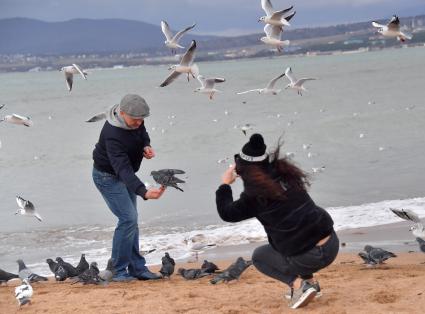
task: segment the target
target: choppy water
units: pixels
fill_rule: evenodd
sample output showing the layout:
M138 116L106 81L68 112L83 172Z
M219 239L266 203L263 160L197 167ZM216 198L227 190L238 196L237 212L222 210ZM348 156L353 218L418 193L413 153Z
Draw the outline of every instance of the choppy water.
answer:
M0 198L0 267L13 271L15 258L22 257L30 264L44 272L47 268L39 263L46 258L61 255L76 261L81 252L87 252L90 258L104 261L109 254L115 220L91 181L91 153L103 123L88 124L83 121L118 101L125 93L140 93L150 103L152 115L145 121L158 157L143 163L138 175L144 181L152 182L149 171L163 168L179 168L187 171L185 193L169 189L159 201L139 201L142 246L158 248L158 253L147 259L154 264L163 250L174 250L175 255L184 256L182 239L190 234L203 233L214 234L213 240L222 246L265 239L260 227L247 227L250 223L223 228L215 209L214 194L226 165L217 163L218 159L233 156L248 139L234 125L248 122L255 124L255 131L261 132L269 145L273 145L281 134L285 132L285 150L297 153L293 159L305 170L325 165L325 172L314 175L311 195L319 205L329 208L339 228L373 225L397 221L397 217L385 216L386 208L370 207L374 216L360 215L359 205L388 200L406 199L407 204L418 203L412 198L424 196L425 108L424 104L425 68L425 47L356 54L313 57L288 57L199 64L202 75L226 77L227 82L218 86L222 91L212 102L204 95L195 94L196 81L186 82L183 77L164 89L154 88L168 75L166 66L119 69L91 70L87 82L76 76L72 93L67 92L62 72L12 73L0 75L0 103L7 104L0 115L15 113L31 116L35 125L31 128L0 123ZM270 79L283 71L290 65L296 77L311 76L319 79L305 84L309 91L301 97L290 89L276 96L261 96L256 94L240 96L234 92L265 86ZM13 215L16 209L15 194L29 199L35 204L44 220L41 224L35 219ZM313 157L309 159L302 145L311 143ZM235 195L240 192L240 185L235 185ZM345 219L351 216L359 219Z

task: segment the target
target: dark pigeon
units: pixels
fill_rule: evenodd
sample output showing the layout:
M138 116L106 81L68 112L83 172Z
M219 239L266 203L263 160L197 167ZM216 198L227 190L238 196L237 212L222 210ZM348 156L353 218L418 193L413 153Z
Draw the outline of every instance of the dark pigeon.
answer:
M84 284L84 285L89 284L95 284L97 285L102 283L103 281L99 276L100 270L99 272L98 266L96 262L92 262L89 267L89 269L88 269L78 276L77 280L72 283L74 284L80 282Z
M416 239L419 244L420 248L421 251L425 253L425 240L421 238L417 237Z
M83 273L85 270L89 269L89 264L85 258L85 254L82 254L78 266L77 264L76 270L78 274L78 275Z
M206 273L201 269L189 269L179 268L178 270L178 274L179 274L184 278L188 280L192 280L204 277L209 275L210 274Z
M359 255L365 262L367 264L371 266L382 264L388 259L392 257L398 257L393 253L380 248L376 248L369 245L367 245L363 248L366 253L360 251Z
M65 269L63 265L58 265L55 272L55 277L56 281L63 281L70 277L67 270Z
M54 275L58 267L58 264L56 262L49 258L50 259L46 259L46 262L49 266L49 268Z
M6 282L6 283L10 280L15 278L19 278L20 277L16 274L13 274L5 271L1 269L0 270L0 284L4 282Z
M113 258L110 258L107 263L107 266L105 270L99 272L99 276L103 281L108 282L112 281L113 276L115 275L114 260Z
M56 260L58 264L58 266L62 266L66 271L68 273L68 277L74 277L79 275L77 269L69 263L65 262L61 257L57 257Z
M238 257L238 258L235 263L231 264L228 268L221 273L217 275L212 279L211 278L210 283L215 284L216 284L221 281L226 282L228 282L239 278L244 271L251 265L252 265L252 261L245 261L242 257Z
M214 263L206 261L205 259L201 267L201 269L206 273L216 273L214 272L220 269Z
M176 174L184 174L185 172L181 170L175 169L163 169L156 171L152 171L151 174L156 183L166 187L173 187L183 192L183 190L176 184L180 183L184 183L186 182L174 176Z
M18 273L19 277L21 280L28 279L30 283L42 281L48 281L48 278L41 276L38 275L34 273L29 269L28 269L23 261L24 260L19 259L17 262L19 266L19 271Z
M174 259L170 257L169 253L166 252L164 256L161 260L162 260L162 266L159 272L161 273L164 278L170 278L170 277L174 272L175 267L175 263Z

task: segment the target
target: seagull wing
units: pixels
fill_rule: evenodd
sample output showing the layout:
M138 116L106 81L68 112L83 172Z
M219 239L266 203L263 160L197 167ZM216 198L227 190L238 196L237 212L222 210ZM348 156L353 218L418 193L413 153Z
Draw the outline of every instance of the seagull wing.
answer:
M236 93L239 95L246 94L252 92L258 92L262 89L254 89L245 91L241 92Z
M271 33L270 37L275 39L280 40L281 38L282 31L282 27L281 26L271 25Z
M282 74L274 78L267 84L266 88L269 89L273 89L277 81L278 80L284 76L285 76L285 73Z
M26 117L16 114L12 114L13 119L16 121L23 121L30 120L28 119L30 118Z
M181 73L176 71L173 71L160 85L160 87L164 87L168 85L174 81Z
M288 22L293 18L294 15L295 17L296 11L293 12L283 18Z
M400 22L398 17L397 16L393 16L387 25L388 27L388 29L397 31L398 29L399 31L400 26Z
M206 84L205 88L208 89L212 89L214 87L215 83L221 83L225 82L225 79L223 78L209 78L205 80Z
M413 36L412 35L401 32L400 31L400 35L405 38L409 40L411 40Z
M282 20L282 19L286 13L288 13L293 7L292 5L290 8L274 12L272 14L270 17L270 19L279 21ZM287 25L289 26L289 22ZM285 19L286 21L286 18Z
M16 196L16 200L18 205L20 208L24 209L26 201L26 200L19 196Z
M399 210L399 209L390 208L391 211L399 217L405 220L411 221L417 223L421 223L421 221L416 213L408 209L403 209Z
M73 74L68 72L63 72L65 73L66 83L69 91L73 90L72 89L73 81Z
M197 78L200 83L201 83L201 87L204 88L205 88L206 84L206 80L205 79L202 75L198 75Z
M374 21L373 20L372 25L373 27L378 28L383 28L386 26L381 24L380 24Z
M265 12L268 15L266 16L271 16L274 12L274 10L270 0L262 0L261 3L262 8Z
M165 21L161 21L161 27L162 31L165 36L167 40L167 41L171 41L173 37L173 35L167 22Z
M33 211L35 210L35 206L34 205L31 201L27 200L26 199L25 206L25 210Z
M34 213L34 215L41 223L42 219L41 217L38 213Z
M290 83L294 83L296 80L296 78L292 75L292 71L291 67L288 67L285 72L286 77L292 82Z
M86 76L87 74L83 72L83 70L76 64L72 64L75 69L80 73L84 80L85 79L86 81Z
M181 61L180 64L180 65L184 66L188 66L192 64L194 58L194 54L197 46L195 39L194 41L193 39L191 45L183 56Z
M303 85L306 81L315 80L317 79L314 78L302 78L298 80L295 85L299 86Z
M0 107L1 110L5 105L6 104L1 104Z
M95 122L99 121L103 119L106 119L106 113L104 112L97 114L91 118L85 121L86 122Z
M172 41L175 41L173 42L178 43L182 36L187 32L192 29L197 25L195 24L192 25L182 30L177 33L176 34L173 38Z
M266 36L270 38L272 34L272 25L268 24L266 24L264 28L264 33L265 31Z

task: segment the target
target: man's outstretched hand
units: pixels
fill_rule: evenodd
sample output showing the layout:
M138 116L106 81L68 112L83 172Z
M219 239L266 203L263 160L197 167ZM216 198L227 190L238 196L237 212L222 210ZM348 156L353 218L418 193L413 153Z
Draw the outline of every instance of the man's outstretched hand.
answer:
M154 157L155 157L155 153L152 147L148 146L147 145L144 149L143 156L148 159L150 159Z
M152 188L148 189L146 193L145 194L145 198L148 199L158 199L161 197L164 192L166 188L163 186L159 187L161 188Z

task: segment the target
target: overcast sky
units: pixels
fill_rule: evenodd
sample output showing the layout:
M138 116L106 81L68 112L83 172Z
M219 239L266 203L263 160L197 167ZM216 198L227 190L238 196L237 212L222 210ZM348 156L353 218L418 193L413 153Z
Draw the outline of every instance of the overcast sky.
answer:
M259 0L117 0L0 0L0 18L25 17L34 18L46 21L62 21L77 18L91 18L95 19L110 18L115 18L137 20L159 25L162 19L166 19L174 30L195 22L197 23L197 33L203 33L235 35L262 31L262 27L258 25L257 20L263 13ZM371 19L388 18L395 14L402 16L411 16L425 14L425 0L295 0L291 1L277 0L272 0L275 9L282 9L292 5L297 12L296 16L291 20L292 26L297 27L327 25L350 22L366 21Z

